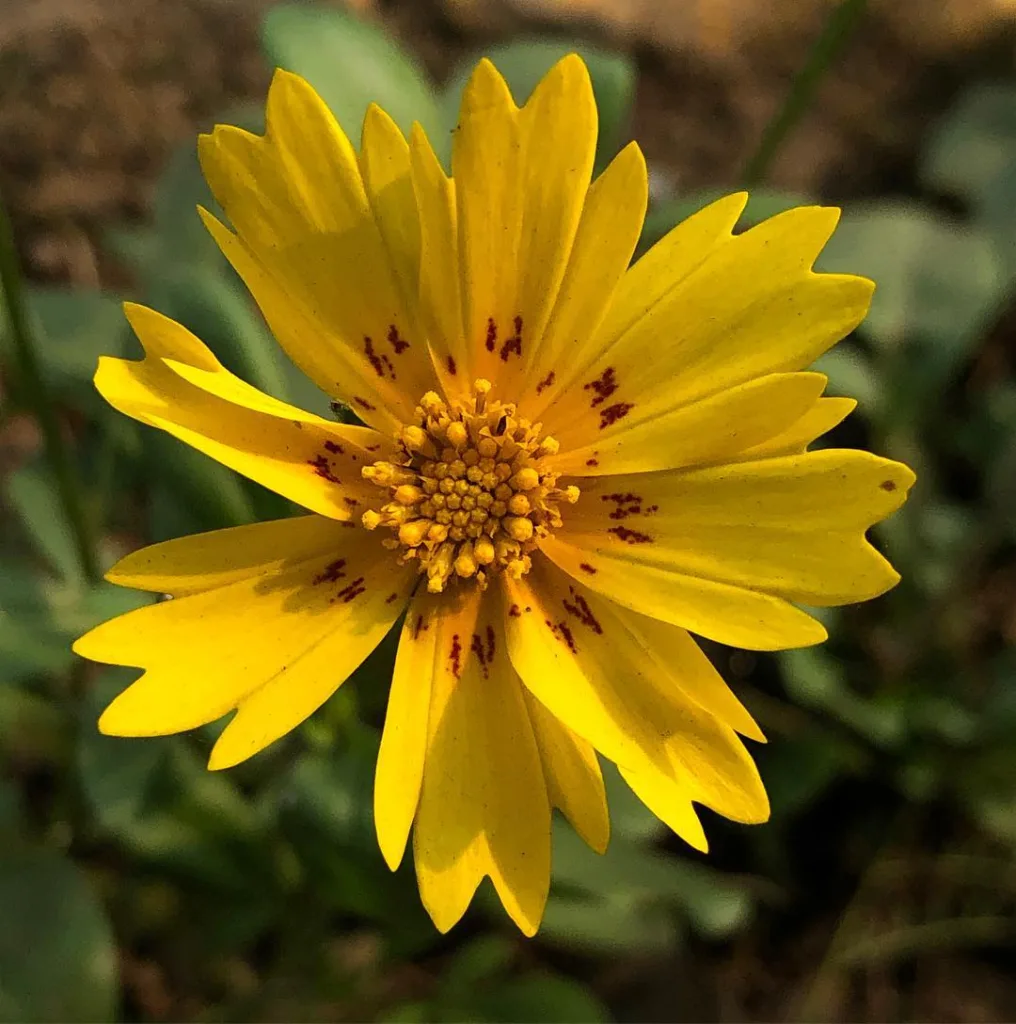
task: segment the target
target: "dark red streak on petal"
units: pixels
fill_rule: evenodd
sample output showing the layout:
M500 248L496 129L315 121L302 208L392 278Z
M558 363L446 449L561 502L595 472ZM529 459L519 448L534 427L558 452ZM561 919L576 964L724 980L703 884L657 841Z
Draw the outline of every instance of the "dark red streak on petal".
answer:
M497 327L493 318L488 318L487 332L485 342L485 346L488 352L493 352L495 348L497 339Z
M331 440L326 440L324 443L324 448L329 452L335 454L344 454L344 448L339 444Z
M507 362L510 355L513 353L521 358L522 352L522 333L523 321L521 316L516 316L514 319L515 334L504 342L500 351L500 358L503 362Z
M391 603L398 598L398 593L391 593L385 600L386 605Z
M331 582L336 582L345 576L344 569L346 565L346 559L339 559L332 562L319 574L313 578L312 583L315 585Z
M457 678L460 676L461 668L461 656L462 650L459 635L454 633L452 640L452 645L449 654L449 666L453 674Z
M448 373L453 376L457 374L457 366L453 356L449 355L447 358L446 363Z
M611 367L606 369L598 378L584 385L582 390L593 391L593 396L591 402L591 408L595 408L604 402L617 391L618 387L615 370Z
M521 617L521 611L518 604L513 603L510 607L508 613L510 617Z
M566 611L571 615L579 619L582 625L586 626L598 635L602 635L603 630L584 597L576 592L574 588L570 586L569 591L574 601L570 602L563 598L562 603Z
M617 403L602 410L600 414L601 418L600 427L601 430L616 423L627 415L634 407L634 403Z
M412 636L414 641L418 639L421 633L425 631L429 628L429 624L425 622L423 614L422 613L417 615L417 618L413 628Z
M366 410L371 411L376 411L376 407L362 397L354 397L353 401Z
M366 591L364 584L364 577L358 577L337 594L332 600L333 602L341 598L344 603L349 603L358 596Z
M536 394L539 395L545 390L553 384L556 377L555 371L550 371L546 377L536 385Z
M591 575L596 574L597 571L595 567L594 567L588 563L582 562L584 563L580 563L579 568L583 571Z
M387 335L387 339L394 349L395 355L401 355L404 351L410 347L409 342L401 338L398 330L395 325L390 325L389 330Z
M334 474L331 467L331 463L326 455L320 454L313 459L308 460L308 464L314 468L316 475L334 484L340 484L341 482Z
M545 623L555 637L565 643L572 653L577 653L578 648L575 642L574 636L567 624L563 622L554 624L551 620L546 619Z
M606 532L614 534L621 540L630 544L643 544L653 542L653 538L647 534L621 526L611 528Z

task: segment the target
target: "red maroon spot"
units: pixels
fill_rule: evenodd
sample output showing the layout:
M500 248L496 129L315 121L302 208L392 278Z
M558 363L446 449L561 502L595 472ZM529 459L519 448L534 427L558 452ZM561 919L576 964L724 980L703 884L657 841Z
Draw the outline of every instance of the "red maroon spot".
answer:
M555 371L550 371L546 377L536 385L536 394L539 395L545 390L553 384L556 377Z
M617 403L602 410L600 414L601 418L600 427L601 430L616 423L627 415L634 407L634 403Z
M584 597L576 592L571 586L569 589L573 602L563 599L562 603L566 611L571 615L579 619L582 625L586 626L598 635L602 635L603 630Z
M378 377L383 378L387 375L394 381L396 378L393 365L387 355L383 354L378 354L374 349L372 340L369 336L365 336L364 341L365 355Z
M518 604L513 603L510 607L508 613L510 617L521 617L521 611Z
M387 339L394 349L395 355L400 355L410 346L408 341L401 338L398 330L395 325L390 325L389 330L387 335Z
M890 480L886 480L881 483L880 486L881 489L888 492L892 492L896 490L896 485L894 481Z
M599 461L595 458L591 458L586 461L585 465L588 467L595 467L599 465Z
M617 526L609 529L607 532L614 534L621 540L630 544L638 544L651 543L654 539L647 534L621 526Z
M485 632L486 647L479 634L473 634L470 649L476 656L485 679L489 678L489 670L492 665L495 647L495 634L492 626L488 625Z
M386 605L391 603L398 598L398 593L392 593L384 600Z
M359 503L357 499L347 496L342 499L346 505L350 507L356 507Z
M366 590L364 583L364 577L358 577L342 590L332 599L333 603L337 600L341 598L344 603L349 603Z
M507 362L510 355L513 353L521 358L522 350L522 333L523 321L521 316L515 316L513 323L514 323L515 334L504 342L500 351L500 357L503 362Z
M316 475L334 484L340 484L341 482L334 474L332 470L331 463L327 456L323 454L320 454L313 459L308 460L308 464L314 468Z
M414 624L412 633L414 641L418 639L421 633L429 628L429 624L425 622L423 614L418 614L416 621Z
M453 356L449 355L447 358L446 362L448 373L453 376L457 374L457 366Z
M354 397L353 401L366 410L371 411L375 411L376 407L364 398L360 397Z
M365 450L369 452L376 452L380 450L380 444L369 445L365 446Z
M493 352L495 348L497 339L497 327L493 318L488 318L487 332L485 342L485 346L488 352Z
M588 563L582 562L584 563L580 563L579 568L583 571L593 576L597 572L596 568Z
M459 635L455 634L452 639L452 645L449 654L449 667L456 678L460 677L461 667L461 654L462 650Z
M329 452L335 454L344 454L344 448L337 443L331 440L326 440L324 443L324 448Z
M614 502L616 507L613 511L609 513L609 518L616 520L624 520L630 516L643 514L641 496L631 493L617 492L601 496L601 502ZM656 511L656 505L652 509Z
M313 578L312 583L316 585L331 582L336 582L345 576L344 569L346 565L346 559L339 559L332 562L319 574Z
M546 618L545 623L555 637L565 643L572 653L577 653L577 646L575 642L574 636L567 624L563 622L559 623L554 623L550 620Z
M615 371L612 367L606 369L598 378L584 385L583 390L592 391L593 395L591 402L591 408L595 408L604 402L617 391L618 385Z

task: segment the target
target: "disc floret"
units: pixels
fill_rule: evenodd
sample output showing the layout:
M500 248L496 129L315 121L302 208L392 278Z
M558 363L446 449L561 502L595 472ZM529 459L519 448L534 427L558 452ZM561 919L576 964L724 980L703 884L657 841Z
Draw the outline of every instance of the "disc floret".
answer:
M415 411L417 422L404 426L396 436L396 448L391 458L363 468L363 476L388 493L389 500L378 509L365 512L361 522L370 531L384 525L397 535L384 544L400 553L400 562L416 560L431 592L442 592L451 579L472 579L485 588L490 574L501 570L518 579L531 568L531 553L550 531L561 526L560 505L578 501L577 486L557 487L557 474L546 468L545 457L556 454L559 446L552 437L541 437L542 424L518 417L515 404L489 400L490 381L476 380L471 399L449 403L434 392L426 392Z

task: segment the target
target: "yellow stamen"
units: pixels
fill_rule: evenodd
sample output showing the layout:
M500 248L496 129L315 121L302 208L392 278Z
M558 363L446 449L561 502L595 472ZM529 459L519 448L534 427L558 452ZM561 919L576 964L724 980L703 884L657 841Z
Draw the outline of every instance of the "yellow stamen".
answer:
M416 410L416 422L404 425L398 432L392 458L364 468L362 475L387 493L386 503L363 514L362 523L368 530L384 525L397 535L385 545L401 552L402 563L415 559L431 593L443 592L449 581L473 579L484 588L491 572L505 572L517 580L531 568L531 555L539 540L561 525L560 504L577 501L579 491L574 485L557 488L557 475L543 463L544 457L559 450L554 438L539 436L542 426L517 417L515 405L490 400L491 383L478 379L469 400L448 403L432 391L425 394Z

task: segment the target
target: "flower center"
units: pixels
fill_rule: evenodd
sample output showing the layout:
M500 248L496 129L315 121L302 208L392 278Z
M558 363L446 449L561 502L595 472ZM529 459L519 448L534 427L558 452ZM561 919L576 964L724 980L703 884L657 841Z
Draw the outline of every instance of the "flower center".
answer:
M491 572L504 571L517 579L531 569L531 554L542 538L561 525L560 503L578 501L578 487L557 488L557 474L546 469L545 457L557 453L559 446L552 437L540 437L541 426L516 416L516 405L488 400L491 382L477 379L470 400L448 403L434 392L426 392L416 410L417 422L400 429L392 461L380 461L363 468L363 476L386 492L389 500L378 509L365 512L361 521L369 531L383 525L397 534L383 544L399 552L403 564L415 558L431 592L442 592L451 578L474 579L484 588Z

